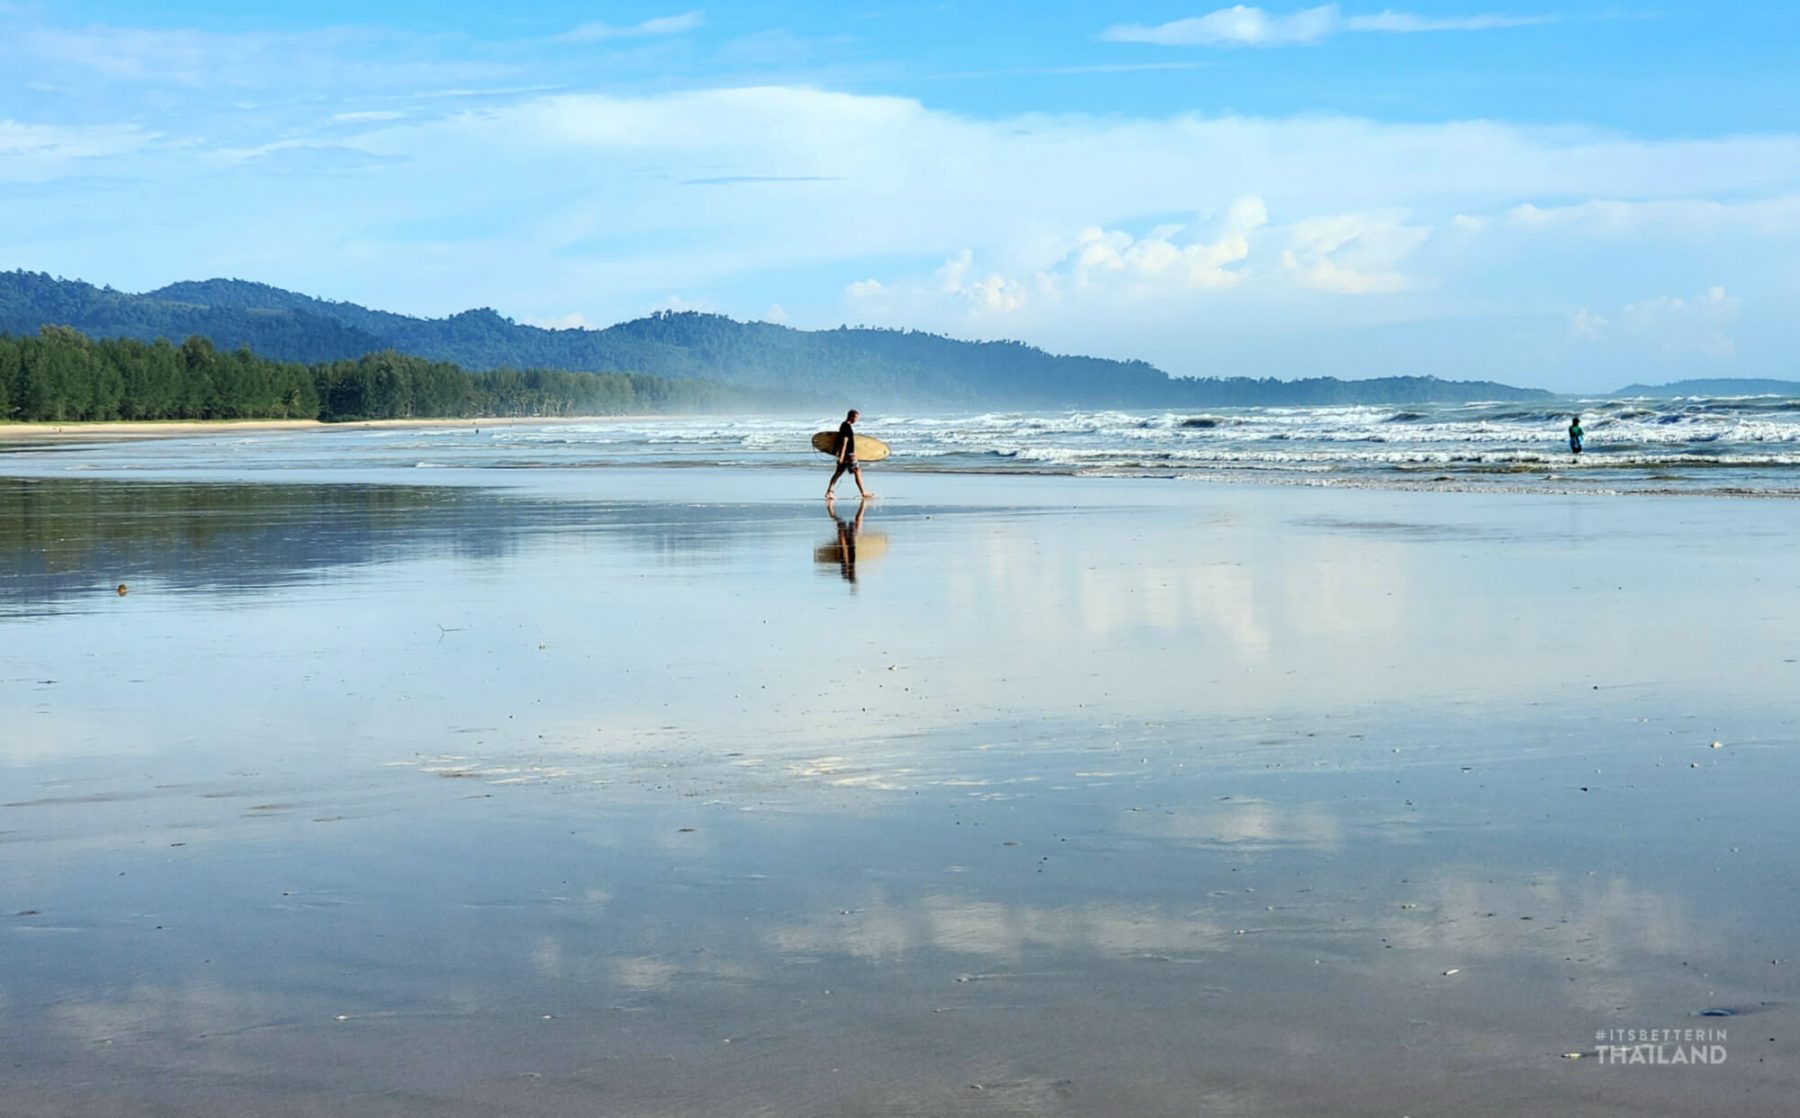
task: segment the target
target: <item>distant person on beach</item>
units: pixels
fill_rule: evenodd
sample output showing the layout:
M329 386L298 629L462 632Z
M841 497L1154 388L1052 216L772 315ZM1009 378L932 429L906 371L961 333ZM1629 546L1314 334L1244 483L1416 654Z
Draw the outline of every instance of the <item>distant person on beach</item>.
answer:
M859 412L851 408L838 431L838 445L836 453L836 466L825 493L826 500L833 500L835 484L848 471L853 478L863 500L873 496L864 486L855 452L855 437L853 426L859 417Z
M1577 455L1582 454L1584 433L1580 423L1579 415L1573 415L1568 430L1569 446L1572 454Z

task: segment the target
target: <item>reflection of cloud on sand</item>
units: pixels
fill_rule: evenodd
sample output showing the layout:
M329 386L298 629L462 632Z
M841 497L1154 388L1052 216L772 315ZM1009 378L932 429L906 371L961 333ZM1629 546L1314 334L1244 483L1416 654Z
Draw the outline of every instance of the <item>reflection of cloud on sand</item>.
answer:
M1472 956L1500 956L1518 951L1518 936L1499 932L1529 915L1534 923L1547 924L1549 937L1557 941L1551 949L1559 959L1572 954L1597 967L1618 968L1633 954L1673 954L1697 949L1700 932L1684 915L1677 901L1668 895L1634 887L1621 879L1567 882L1555 874L1530 884L1504 884L1443 875L1425 884L1417 912L1426 918L1416 922L1401 922L1392 938L1398 945L1445 949ZM1505 916L1509 924L1495 924L1494 919Z
M0 765L22 768L81 758L110 758L149 754L151 750L142 721L127 714L107 714L70 710L65 703L53 711L30 705L44 702L51 689L41 685L22 686L20 680L7 680L15 702L0 706L0 723L8 727L8 732L0 737Z
M679 969L670 963L648 957L633 957L613 961L614 981L619 985L631 990L649 990L666 984L679 973Z
M1710 951L1707 929L1691 920L1673 895L1635 887L1622 878L1567 880L1553 873L1531 883L1490 882L1446 874L1420 884L1415 907L1386 921L1383 931L1394 947L1425 952L1435 960L1494 961L1504 966L1533 960L1576 969L1565 990L1575 1002L1608 1012L1634 998L1635 979L1646 975L1643 956L1684 957Z
M993 960L1016 960L1029 951L1055 950L1105 955L1216 950L1230 933L1200 915L1175 913L1153 905L1097 904L1043 907L933 896L902 905L880 896L864 907L806 923L773 928L767 933L771 946L786 954L814 955L841 954L872 961L892 959L925 950L975 956Z
M1207 808L1157 813L1129 813L1121 824L1122 830L1143 836L1204 845L1227 845L1240 849L1295 847L1337 848L1341 844L1343 827L1336 817L1319 805L1284 806L1260 800L1236 800L1211 804Z
M1293 532L1269 536L1216 535L1211 524L1198 526L1191 535L1125 530L1072 535L1061 552L1046 552L1035 533L1004 524L985 541L982 565L970 568L968 584L956 587L954 605L974 619L1003 614L1022 638L1054 648L1059 641L1157 633L1176 639L1221 637L1234 664L1260 664L1280 658L1323 659L1326 652L1337 670L1336 645L1361 646L1378 636L1386 643L1404 643L1406 628L1417 624L1403 591L1415 583L1416 557L1405 541Z
M1258 613L1253 574L1240 566L1220 564L1169 566L1087 571L1080 580L1079 595L1083 627L1092 635L1133 628L1176 629L1202 623L1226 636L1240 659L1254 662L1266 659L1271 641L1268 620Z
M837 786L866 788L887 791L904 790L907 786L901 781L915 771L909 767L890 767L885 770L877 768L867 759L855 760L839 756L826 756L795 763L789 766L789 771L796 777L821 780Z
M1412 553L1394 541L1338 535L1322 538L1329 551L1320 548L1298 562L1283 581L1282 612L1303 639L1343 642L1356 646L1380 634L1385 645L1419 623L1414 617L1408 588L1414 586Z
M1032 532L992 534L985 543L984 563L965 572L979 577L956 589L952 607L969 617L985 620L999 613L1024 636L1058 640L1078 636L1097 638L1143 630L1173 630L1197 626L1225 634L1241 657L1256 659L1266 654L1270 640L1267 622L1257 614L1253 572L1199 553L1177 555L1132 551L1113 536L1071 535L1065 563L1046 562L1041 542Z
M295 1011L291 999L231 990L212 985L197 984L186 986L136 985L121 997L65 1000L46 1011L50 1029L77 1045L111 1044L115 1041L153 1042L160 1046L177 1047L196 1036L220 1036L294 1018Z
M713 953L685 951L670 959L651 955L615 955L593 950L590 942L578 939L572 944L551 936L542 936L531 950L533 969L541 977L563 983L582 986L607 985L634 992L662 989L687 981L747 982L758 972L754 966L719 957Z

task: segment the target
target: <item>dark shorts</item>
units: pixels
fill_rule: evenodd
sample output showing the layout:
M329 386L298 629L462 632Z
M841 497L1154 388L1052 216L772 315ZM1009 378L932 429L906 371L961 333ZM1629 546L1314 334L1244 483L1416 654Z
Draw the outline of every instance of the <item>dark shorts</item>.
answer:
M844 470L855 470L859 468L858 460L853 456L846 456L839 464L839 469Z

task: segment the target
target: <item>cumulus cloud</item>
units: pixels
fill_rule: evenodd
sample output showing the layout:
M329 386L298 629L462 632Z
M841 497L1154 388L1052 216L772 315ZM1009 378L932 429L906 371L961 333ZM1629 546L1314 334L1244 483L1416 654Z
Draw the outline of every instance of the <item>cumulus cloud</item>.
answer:
M1036 302L1059 303L1093 298L1147 300L1179 293L1235 287L1245 276L1236 266L1248 259L1252 234L1267 223L1267 211L1260 197L1236 199L1208 234L1189 235L1185 224L1159 224L1142 236L1098 226L1082 227L1056 249L1047 265L1018 277L977 265L973 251L966 248L945 261L934 275L936 290L975 314L1010 314ZM894 293L895 287L872 280L851 284L846 292L854 301L878 301Z
M1108 282L1113 277L1122 277L1140 290L1168 285L1189 288L1219 288L1236 286L1244 275L1231 267L1250 256L1250 235L1269 221L1263 200L1253 196L1235 200L1226 215L1216 239L1180 241L1186 226L1175 224L1159 226L1140 239L1125 233L1097 228L1084 229L1065 269L1076 286L1089 287Z
M1258 7L1240 5L1219 9L1204 15L1152 25L1116 24L1102 31L1102 40L1172 46L1275 46L1312 45L1344 32L1405 33L1476 31L1520 27L1552 22L1554 17L1482 15L1455 17L1430 17L1390 10L1367 16L1345 15L1335 3L1300 10L1287 15L1276 15Z
M1430 237L1430 228L1405 224L1402 216L1395 214L1345 214L1304 219L1293 226L1289 247L1282 253L1282 264L1300 283L1317 289L1347 294L1393 293L1407 289L1410 280L1399 270L1400 263Z
M966 250L947 261L936 273L943 291L964 301L977 311L1005 313L1017 310L1025 305L1027 298L1024 287L1020 282L995 272L979 277L972 276L972 252Z

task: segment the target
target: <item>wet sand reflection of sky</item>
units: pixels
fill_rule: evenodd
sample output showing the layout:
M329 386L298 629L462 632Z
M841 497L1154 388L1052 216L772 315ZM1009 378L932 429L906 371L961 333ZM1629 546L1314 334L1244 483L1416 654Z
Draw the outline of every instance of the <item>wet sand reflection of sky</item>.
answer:
M926 488L863 517L855 594L845 593L836 521L772 483L720 478L714 502L599 500L555 490L136 487L96 481L9 495L0 544L18 558L0 589L0 826L3 1043L27 1069L10 1084L26 1110L105 1111L120 1097L176 1109L202 1089L228 1111L272 1113L329 1085L354 1110L404 1096L449 1113L491 1113L526 1081L555 1107L706 1111L806 1097L830 1113L909 1105L1190 1113L1198 1097L1287 1112L1339 1104L1501 1112L1587 1096L1561 1057L1613 1023L1675 1025L1716 1004L1739 1008L1781 1060L1792 1054L1794 992L1783 938L1800 917L1781 882L1796 841L1789 705L1795 587L1788 537L1747 522L1729 556L1693 540L1750 513L1673 504L1646 512L1430 495L1244 493L1075 483ZM1679 1114L1717 1082L1604 1082L1605 1098L1625 1109ZM1747 1109L1789 1095L1793 1066L1748 1050L1730 1082ZM1443 531L1372 531L1436 519ZM868 563L876 525L892 546ZM1419 1077L1422 1058L1458 1073Z

